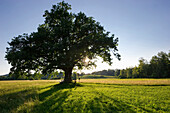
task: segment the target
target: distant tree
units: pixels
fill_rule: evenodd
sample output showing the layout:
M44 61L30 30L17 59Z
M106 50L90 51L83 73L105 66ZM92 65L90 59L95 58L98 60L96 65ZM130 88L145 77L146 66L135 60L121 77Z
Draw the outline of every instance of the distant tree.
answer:
M132 70L132 78L138 78L139 76L139 68L135 66Z
M115 76L115 70L109 69L108 70L108 74L106 75Z
M43 75L40 73L34 73L33 78L37 80L40 80Z
M103 75L107 75L108 73L108 71L106 70L104 70L100 72L102 76Z
M134 67L135 68L128 68L120 70L115 70L115 75L116 75L120 78L170 78L170 50L169 53L161 52L160 51L157 55L153 56L149 63L146 59L142 58L139 59L139 65Z
M105 31L103 27L91 17L87 17L84 13L81 12L77 14L71 13L71 6L63 1L57 4L59 5L54 5L50 12L46 10L44 15L45 19L45 23L39 26L36 33L35 32L30 35L26 34L20 35L18 37L14 37L10 43L9 41L9 48L7 48L6 55L5 57L12 66L10 73L13 74L22 74L26 72L28 77L33 73L38 73L49 74L53 72L57 69L62 69L65 73L64 82L68 83L73 81L71 77L73 68L76 67L80 70L84 67L96 66L95 62L90 59L94 59L98 56L104 60L102 61L112 65L111 52L120 60L120 55L117 53L118 49L117 50L118 42L118 38L114 38L114 35L110 35L110 33Z
M127 78L132 78L132 68L127 68L126 70L126 74Z
M55 71L51 73L51 74L53 78L57 78L59 74L58 71Z
M166 78L164 77L170 77L170 59L169 54L168 54L164 52L159 52L157 56L153 56L150 62L150 64L152 72L152 77L158 78L162 78L162 77Z
M116 69L115 72L115 76L117 76L118 77L120 73L120 69Z
M140 78L148 78L149 76L150 71L149 73L150 70L149 69L149 65L147 61L148 60L143 59L145 58L140 58L139 60L139 64L138 68L139 70L139 74Z
M125 69L121 69L123 70L120 70L119 78L127 78L126 74L126 70Z
M105 75L114 76L115 75L115 71L110 69L106 70L98 71L91 73L94 75Z

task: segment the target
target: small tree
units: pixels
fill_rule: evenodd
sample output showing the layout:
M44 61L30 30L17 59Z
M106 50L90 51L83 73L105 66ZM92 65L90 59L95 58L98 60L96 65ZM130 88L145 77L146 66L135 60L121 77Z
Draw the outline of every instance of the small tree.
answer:
M128 78L132 78L132 68L126 68L126 77Z
M118 77L120 73L120 69L116 69L115 72L115 76L117 76Z
M59 5L54 5L50 12L46 10L44 15L45 19L45 23L38 27L38 31L33 33L30 35L24 34L14 38L12 40L9 44L10 47L7 50L6 58L12 66L10 73L13 74L21 74L27 72L29 76L31 72L33 73L41 72L39 73L49 74L57 69L61 69L65 72L65 76L64 81L68 83L72 81L71 75L74 67L81 69L84 67L94 66L96 64L90 59L94 59L98 56L102 58L104 62L106 62L111 65L112 64L111 51L119 60L121 56L117 53L118 49L117 50L118 42L118 38L114 38L114 35L109 35L109 32L106 32L102 26L91 17L87 17L84 13L81 12L77 14L70 12L71 6L63 1L57 4Z
M132 78L139 78L139 68L135 66L132 70Z
M141 57L139 60L139 64L138 69L139 67L139 73L140 77L145 78L149 77L149 72L150 68L149 70L149 65L147 61L146 59L145 61L145 59Z
M120 73L118 77L121 78L126 78L127 77L126 72L126 71L127 70L124 69L120 70Z

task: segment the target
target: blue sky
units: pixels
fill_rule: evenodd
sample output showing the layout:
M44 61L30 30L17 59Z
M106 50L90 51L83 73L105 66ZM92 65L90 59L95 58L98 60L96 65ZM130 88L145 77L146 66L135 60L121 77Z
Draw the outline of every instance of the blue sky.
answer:
M113 34L117 37L119 37L119 45L118 49L122 57L121 61L119 61L114 58L114 63L111 67L106 64L102 64L99 59L97 68L93 70L93 71L107 69L111 69L131 67L138 65L138 61L140 57L144 57L145 59L150 60L152 56L156 54L161 51L168 52L170 49L170 0L64 0L72 5L72 12L77 13L81 11L85 13L87 16L91 16L98 21L103 25L105 29ZM36 31L38 25L43 23L44 19L42 16L45 10L51 9L52 5L57 3L62 0L0 0L0 62L0 75L5 74L9 72L10 66L4 58L6 49L7 45L8 46L7 42L10 41L14 37L24 33L30 33ZM92 71L91 70L86 72Z

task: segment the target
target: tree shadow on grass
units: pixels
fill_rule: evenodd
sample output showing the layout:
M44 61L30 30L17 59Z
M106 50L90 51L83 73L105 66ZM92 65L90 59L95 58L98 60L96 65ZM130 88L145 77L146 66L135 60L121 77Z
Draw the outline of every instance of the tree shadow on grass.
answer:
M58 84L56 85L52 85L40 88L36 87L38 88L35 87L22 90L22 89L17 91L17 90L13 92L8 92L7 94L1 95L0 96L0 113L8 113L17 112L15 113L20 112L25 112L32 111L27 109L31 109L28 107L29 101L30 102L34 103L36 100L41 101L45 100L45 98L51 95L55 92L62 89L69 89L74 87L75 88L80 84L75 85L75 84L64 85ZM49 90L44 92L39 95L37 91L37 90L41 90L48 89L48 88L52 88ZM65 92L60 95L66 95L66 92ZM22 106L23 106L23 108L19 108ZM45 104L47 103L44 103L45 107L46 106ZM50 101L53 99L48 100ZM23 105L26 104L28 105L25 105L25 106ZM24 107L26 106L27 106L27 107Z
M82 85L78 84L79 85L71 84L67 85L63 84L58 84L56 85L55 85L48 90L40 94L39 97L40 102L38 105L34 106L33 110L30 112L39 113L37 112L46 113L52 113L50 112L60 113L64 112L71 113L75 112L78 113L88 112L97 113L107 112L108 113L116 113L125 111L133 113L134 112L131 106L128 105L128 104L121 101L119 101L108 96L101 92L99 92L93 87L91 87L93 91L91 92L90 93L90 94L93 93L95 94L95 97L90 99L88 102L87 100L82 98L83 97L89 95L86 93L78 95L75 96L73 92L71 91L75 90L76 92L76 88L79 87L83 87Z
M100 113L104 112L111 113L125 112L129 112L133 113L137 107L142 111L147 112L152 112L151 110L147 109L146 109L142 106L133 105L133 104L125 102L124 100L114 98L99 88L103 87L110 88L114 88L121 85L102 84L98 84L94 86L93 84L89 85L90 84L82 84L84 85L71 83L72 84L60 84L52 85L40 88L27 89L12 93L7 94L0 96L0 107L1 113L7 113L16 111L17 112L22 112L43 113L60 113L65 112L70 113L74 112L81 113L85 112ZM30 107L30 106L27 102L25 106L25 102L29 101L30 97L33 101L30 101L34 104ZM43 91L42 92L38 94L37 90ZM86 87L89 90L85 90ZM19 110L17 109L20 108Z
M100 84L99 86L75 84L71 83L72 84L58 84L42 89L43 90L45 89L45 91L39 94L39 102L34 105L30 112L37 113L67 113L74 113L72 112L81 113L88 112L97 113L101 113L105 112L110 113L129 112L132 113L136 112L135 109L138 106L133 105L130 103L125 102L124 100L118 99L115 98L106 94L105 93L105 92L97 88L100 88ZM114 85L102 85L104 87L109 88L113 88L116 86ZM140 109L143 111L148 112L152 112L141 107ZM90 90L82 90L82 88L87 88ZM24 110L26 111L28 108ZM77 89L78 87L78 91Z
M39 113L47 113L51 112L49 113L56 112L63 112L65 108L63 107L66 99L67 99L70 94L71 94L72 90L76 89L77 87L81 87L81 85L79 84L69 83L71 84L66 84L62 83L64 84L57 84L53 86L48 90L39 94L39 98L40 102L39 104L34 106L33 110L30 112Z
M90 105L89 105L92 112L93 113L97 113L101 112L100 113L104 112L111 113L121 113L119 112L133 113L137 112L136 109L138 108L139 112L153 112L154 109L155 111L158 110L154 108L150 109L146 109L145 107L138 105L134 105L131 103L124 102L124 101L119 99L119 100L114 98L111 96L106 95L104 92L100 91L100 92L94 88L93 88L95 91L96 95L100 95L99 96L94 98L94 99L89 102ZM112 88L112 85L114 89L115 85L114 84L110 84L109 83L109 88ZM108 84L104 84L107 85L106 88L108 85ZM120 84L119 86L121 86Z
M102 112L106 113L104 112L111 113L118 113L122 112L123 113L123 112L128 113L136 113L135 109L130 105L127 105L129 104L119 100L117 100L107 96L103 95L103 96L98 97L100 98L95 98L88 104L90 104L90 108L92 112L93 113L104 113ZM153 112L150 110L148 110L144 108L139 106L138 109L139 107L142 111L140 112ZM110 101L105 101L101 98L105 98L107 100L109 99Z
M124 102L120 100L115 99L109 96L108 96L102 92L100 90L100 92L94 89L96 94L94 95L98 95L98 96L94 98L94 99L89 102L89 105L92 113L118 113L122 112L131 113L135 113L135 112L131 106Z
M112 85L123 86L170 86L170 84L123 84L109 83L90 83L90 82L87 84L96 84L103 85L107 85L114 86Z
M37 93L36 90L30 89L25 89L27 90L17 91L16 92L7 94L0 96L0 113L10 113L16 111L19 106L23 104L30 99L35 99L37 97Z

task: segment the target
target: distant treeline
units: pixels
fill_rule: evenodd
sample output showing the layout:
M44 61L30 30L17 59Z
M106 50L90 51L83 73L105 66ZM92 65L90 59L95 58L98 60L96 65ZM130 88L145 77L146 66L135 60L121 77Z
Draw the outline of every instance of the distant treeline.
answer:
M60 73L56 72L53 72L53 73L45 75L39 73L33 74L28 75L30 76L26 76L26 74L24 75L18 75L10 74L12 75L9 74L0 76L0 80L42 80L40 79L44 80L48 79L46 80L53 79L59 79L63 78L64 74L63 72L58 72Z
M112 76L116 76L120 78L170 78L170 50L169 53L161 52L160 51L157 55L153 56L149 62L143 58L140 58L139 63L139 65L131 68L121 69L112 69L99 71L91 73L93 75L103 75ZM29 76L23 75L10 75L0 76L0 80L14 80L18 79L23 80L29 80L46 79L60 79L64 77L64 73L62 72L54 72L52 73L47 75L43 75L39 73L34 74ZM82 76L85 74L83 73L77 75ZM73 75L77 74L74 71Z
M63 72L56 72L58 71L54 72L50 74L44 75L39 73L33 74L28 75L30 76L26 76L26 74L24 75L15 75L13 74L9 75L11 74L2 75L0 76L0 80L52 80L63 79L65 75L65 73ZM72 78L73 80L79 77L84 75L84 73L79 74L75 72L72 73Z
M105 70L91 73L97 75L105 75L116 76L120 78L170 78L170 50L169 53L161 52L160 51L157 55L153 56L149 62L143 58L140 58L139 63L139 65L132 68L121 69L111 70Z
M97 71L90 74L94 75L102 75L115 76L115 70L110 69L108 70Z

